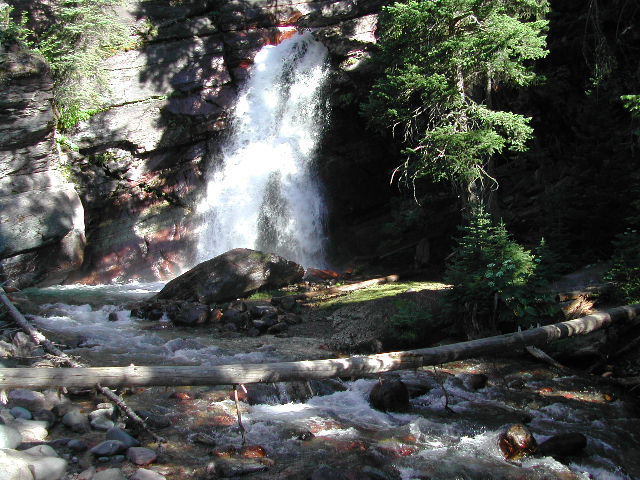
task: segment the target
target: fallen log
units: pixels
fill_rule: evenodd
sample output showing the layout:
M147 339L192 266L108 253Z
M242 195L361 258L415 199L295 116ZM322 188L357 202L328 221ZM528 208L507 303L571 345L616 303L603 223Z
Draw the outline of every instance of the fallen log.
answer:
M606 326L632 320L640 315L640 304L615 308L576 319L519 332L437 347L364 356L318 360L256 364L241 364L210 366L145 366L74 368L52 368L42 369L18 368L0 369L0 388L40 388L52 386L85 387L100 384L113 387L130 386L225 385L320 379L336 377L356 377L402 369L411 369L463 359L513 351L519 348L543 345L555 340L572 336L587 334Z
M83 365L79 363L58 348L31 324L13 304L10 299L6 296L4 289L0 286L0 301L4 304L12 318L30 337L36 345L42 345L48 352L61 360L73 369L84 369ZM139 417L124 401L121 397L101 384L100 380L98 379L86 386L95 388L101 394L116 404L122 413L139 425L153 437L158 443L163 443L165 440L153 432L142 418ZM56 383L47 385L51 387L72 387L63 383ZM5 388L16 388L16 386L3 386L0 382L0 389ZM23 370L41 370L28 368Z

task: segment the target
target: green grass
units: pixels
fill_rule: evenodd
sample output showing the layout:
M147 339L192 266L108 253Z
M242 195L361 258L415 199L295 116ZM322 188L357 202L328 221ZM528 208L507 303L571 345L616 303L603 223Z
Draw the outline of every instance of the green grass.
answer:
M373 286L352 292L346 295L324 301L320 300L318 307L325 309L329 309L334 310L344 306L381 299L389 297L393 297L411 290L416 291L430 290L434 291L447 289L448 285L438 282L425 282L411 281L409 282L397 282Z

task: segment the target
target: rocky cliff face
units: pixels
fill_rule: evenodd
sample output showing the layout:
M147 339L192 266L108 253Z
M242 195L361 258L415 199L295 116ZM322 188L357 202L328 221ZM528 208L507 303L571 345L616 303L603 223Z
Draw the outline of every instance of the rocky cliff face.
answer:
M70 272L80 267L83 258L84 238L83 208L73 185L67 182L56 168L58 160L54 139L54 117L52 107L52 79L45 62L14 44L0 46L0 89L4 93L0 98L0 281L20 287L38 283L54 283L64 280Z
M309 30L330 49L333 70L331 92L332 120L321 148L319 163L331 203L331 224L335 231L351 221L349 216L385 201L379 189L388 189L385 170L367 171L367 164L384 162L390 152L382 140L365 140L364 125L357 112L358 96L370 79L369 52L375 42L377 15L386 0L214 0L196 1L142 0L128 3L118 14L136 33L138 48L109 57L104 66L109 73L111 88L108 108L67 134L80 150L66 153L66 164L84 206L86 225L86 246L83 265L68 281L99 283L136 279L145 280L170 278L192 264L198 220L195 207L204 183L204 173L219 161L219 142L227 124L227 116L256 53L265 45L276 44L302 29ZM20 165L27 164L23 179L49 170L55 156L52 139L53 116L50 107L51 84L20 84L42 97L31 100L42 112L24 112L35 137L42 141L14 147L10 178L15 179ZM43 236L40 246L47 246L79 227L62 213L58 223L49 226L51 234ZM33 9L35 18L52 5L50 1L26 2L15 0L16 8ZM53 203L72 203L70 198L61 199L64 191L73 196L73 189L68 189L50 197ZM0 255L17 261L18 251L5 248ZM16 130L22 128L18 119L9 119ZM356 179L354 184L344 184L344 178ZM33 191L34 186L26 186L23 192Z

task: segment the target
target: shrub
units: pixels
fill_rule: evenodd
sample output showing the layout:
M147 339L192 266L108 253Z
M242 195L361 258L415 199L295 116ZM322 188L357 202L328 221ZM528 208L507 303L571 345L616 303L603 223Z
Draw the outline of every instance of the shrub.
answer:
M612 266L606 275L605 279L614 283L616 287L618 300L627 304L640 303L640 233L635 229L628 229L623 233L618 235L614 241L615 252L612 259Z
M494 225L489 215L482 207L477 207L472 213L468 223L461 228L462 236L457 240L458 244L445 273L445 281L453 285L445 300L446 308L455 318L462 321L468 336L473 338L497 333L499 322L516 320L518 324L524 327L545 321L554 316L558 310L554 305L550 294L546 292L548 271L546 262L521 246L511 238L503 222ZM542 241L540 251L545 248Z

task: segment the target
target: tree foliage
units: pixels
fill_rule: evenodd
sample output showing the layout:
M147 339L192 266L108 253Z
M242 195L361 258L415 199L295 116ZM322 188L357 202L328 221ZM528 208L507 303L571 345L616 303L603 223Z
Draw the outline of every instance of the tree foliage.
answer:
M377 58L384 68L383 74L375 83L363 110L373 127L392 128L395 134L400 133L406 146L406 161L399 169L407 180L429 175L438 180L447 179L467 185L489 177L485 166L492 156L505 150L522 151L533 134L528 118L520 114L493 109L492 92L502 85L528 86L536 77L532 70L533 61L546 55L544 31L548 23L541 18L548 10L547 0L408 0L385 7L381 20L380 52Z
M464 322L467 334L473 338L497 332L499 322L515 319L520 326L525 327L553 317L557 312L552 298L545 292L549 275L547 259L543 256L546 250L543 241L535 254L525 249L512 239L503 222L495 223L480 204L473 208L468 223L461 227L461 235L445 274L445 281L454 285L447 297L447 306L450 313Z

